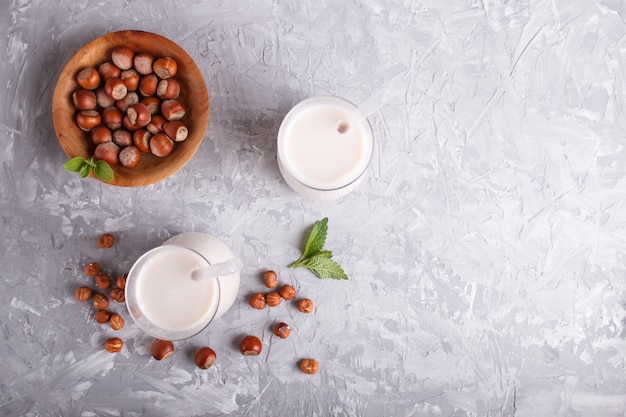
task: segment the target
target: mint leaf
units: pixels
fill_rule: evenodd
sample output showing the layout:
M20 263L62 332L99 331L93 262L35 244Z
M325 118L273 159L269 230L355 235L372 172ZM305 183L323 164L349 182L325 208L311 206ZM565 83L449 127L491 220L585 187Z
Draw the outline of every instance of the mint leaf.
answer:
M114 174L112 169L106 161L102 160L95 160L94 175L99 179L105 181L112 181L114 178Z
M315 223L307 240L302 256L302 258L307 258L312 256L321 251L324 245L327 236L328 226L328 218L323 218L325 219L320 220Z
M306 267L312 271L316 276L322 279L328 278L337 279L347 280L348 278L344 271L338 263L331 259L321 256L314 256L307 261Z
M68 161L63 165L65 169L71 172L80 172L82 167L85 162L85 158L83 157L74 157Z
M90 175L90 174L92 171L92 166L87 163L83 163L80 169L80 174L81 178L85 178Z
M309 260L315 258L321 257L322 258L332 258L332 251L328 250L321 250L311 257L310 256Z

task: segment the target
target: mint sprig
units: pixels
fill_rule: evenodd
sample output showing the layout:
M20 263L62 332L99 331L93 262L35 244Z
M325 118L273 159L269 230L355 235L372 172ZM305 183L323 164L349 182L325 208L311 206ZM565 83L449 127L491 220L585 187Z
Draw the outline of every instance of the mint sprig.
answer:
M302 255L293 263L288 268L302 267L307 268L320 279L330 278L335 279L347 280L348 278L346 274L340 265L332 259L332 251L323 249L327 235L328 229L328 217L316 222L313 227L306 242Z
M66 170L79 173L81 178L85 178L93 172L98 179L109 182L114 179L114 174L110 165L105 160L96 160L93 156L89 158L79 157L72 158L63 165Z

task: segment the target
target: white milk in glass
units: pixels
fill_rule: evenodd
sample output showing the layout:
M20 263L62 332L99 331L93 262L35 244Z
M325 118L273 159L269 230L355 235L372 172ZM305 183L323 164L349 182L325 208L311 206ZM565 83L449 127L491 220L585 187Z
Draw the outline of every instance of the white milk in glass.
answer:
M278 136L278 163L280 171L288 184L300 194L317 199L330 199L343 196L355 189L362 180L370 162L373 150L373 139L370 125L353 104L338 97L322 96L307 99L295 106L287 115L281 125Z

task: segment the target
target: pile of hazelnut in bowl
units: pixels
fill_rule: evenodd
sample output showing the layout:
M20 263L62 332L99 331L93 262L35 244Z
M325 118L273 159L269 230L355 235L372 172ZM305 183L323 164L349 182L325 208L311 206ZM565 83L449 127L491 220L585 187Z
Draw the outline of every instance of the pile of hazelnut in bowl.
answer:
M53 98L53 121L61 146L70 158L65 168L80 173L83 178L93 171L96 178L121 186L139 186L153 183L168 177L181 168L193 155L201 143L208 123L209 109L208 93L202 75L190 56L174 43L158 35L137 31L123 31L110 33L87 44L73 56L60 75ZM98 170L104 165L112 176L101 176Z

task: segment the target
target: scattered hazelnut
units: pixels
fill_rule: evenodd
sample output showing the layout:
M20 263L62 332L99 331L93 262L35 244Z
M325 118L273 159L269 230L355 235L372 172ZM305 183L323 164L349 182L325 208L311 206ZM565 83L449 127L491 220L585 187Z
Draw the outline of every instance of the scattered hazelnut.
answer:
M102 310L106 309L109 305L109 302L108 297L102 294L96 294L93 301L93 305L96 310Z
M279 292L280 296L286 300L291 300L295 298L296 296L296 290L291 285L287 284L282 286Z
M300 363L300 369L306 374L314 374L318 372L319 366L317 360L313 359L303 359Z
M124 326L124 319L119 314L115 313L110 316L110 321L109 323L111 328L116 331L122 329Z
M262 350L262 344L259 338L255 336L250 335L243 338L240 343L240 349L241 353L245 356L256 356L260 354Z
M100 271L100 265L97 263L93 262L86 265L85 265L84 269L84 273L88 276L96 276Z
M127 275L128 274L124 273L119 275L118 276L116 282L117 287L123 290L124 290L126 285Z
M282 299L279 293L275 292L271 292L266 295L266 301L268 306L273 307L277 306L282 303Z
M99 274L95 277L95 283L98 288L102 289L106 289L110 287L111 285L111 279L109 275L107 274L101 274L103 273Z
M92 291L90 288L86 287L80 287L76 289L75 294L76 299L81 302L84 302L90 299L92 295Z
M201 347L196 353L194 357L194 361L199 368L206 369L210 368L216 360L216 355L213 349L206 347Z
M100 236L98 240L98 244L99 248L111 248L114 244L115 239L113 235L109 233L105 233Z
M278 284L278 279L277 275L274 270L270 270L265 272L263 277L264 279L265 285L269 288L275 288Z
M314 305L313 301L307 298L306 298L299 300L297 304L298 308L299 311L305 313L309 313L313 311L314 309Z
M282 322L276 324L273 329L273 333L277 336L283 339L287 338L289 336L290 332L290 326L286 323Z
M109 352L113 353L121 351L123 344L122 340L120 338L114 337L116 338L110 338L105 341L105 349Z
M160 361L169 357L174 353L174 347L173 342L159 339L155 339L150 347L150 352L153 358Z
M264 309L267 303L266 302L266 298L264 294L258 293L254 293L251 297L249 301L250 305L254 308L260 310Z
M105 310L100 310L95 313L94 317L97 322L103 324L109 322L110 318L111 318L111 314L109 311Z
M115 288L111 290L109 294L111 298L115 301L119 303L125 302L125 293L123 289L119 288Z

